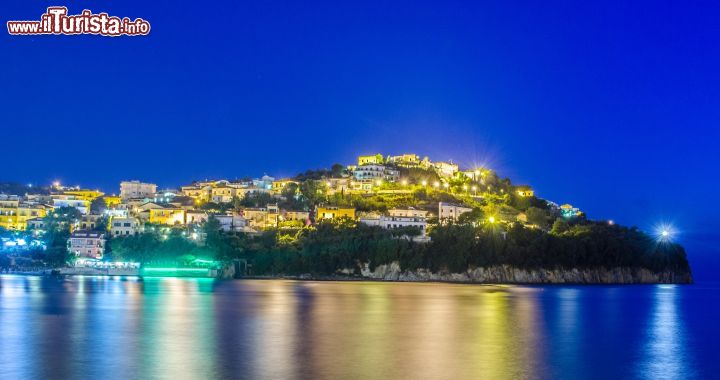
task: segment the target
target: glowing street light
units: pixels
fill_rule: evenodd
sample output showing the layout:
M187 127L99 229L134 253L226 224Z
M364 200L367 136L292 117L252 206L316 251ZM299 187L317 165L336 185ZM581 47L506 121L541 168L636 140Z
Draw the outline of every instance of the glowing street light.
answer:
M496 222L494 221L496 221L494 216L490 216L488 219L488 222L492 224Z
M435 181L433 185L436 189L437 188L440 186L440 183L437 181Z
M424 180L421 182L422 186L427 186L427 182L428 181Z
M468 186L467 185L463 185L462 187L464 191L467 191L468 190Z
M449 185L446 181L446 183L443 183L443 187L447 189L448 187L449 189Z
M402 186L407 186L408 182L407 180L403 179L401 182Z
M660 226L656 228L656 239L660 242L667 242L671 241L675 232L672 226L668 225L660 225Z

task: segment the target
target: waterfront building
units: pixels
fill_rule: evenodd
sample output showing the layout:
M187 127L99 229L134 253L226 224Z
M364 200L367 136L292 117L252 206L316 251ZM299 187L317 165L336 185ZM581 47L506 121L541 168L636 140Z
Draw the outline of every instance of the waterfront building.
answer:
M142 182L135 180L130 181L124 181L120 183L120 196L122 199L141 198L151 197L155 194L157 190L157 184L147 183Z
M0 195L0 227L10 230L25 230L27 227L27 221L31 219L44 217L47 212L44 205L34 204L23 202L19 196L11 195Z
M78 257L83 257L97 259L102 259L105 247L105 234L102 232L78 230L73 232L68 240L68 251Z

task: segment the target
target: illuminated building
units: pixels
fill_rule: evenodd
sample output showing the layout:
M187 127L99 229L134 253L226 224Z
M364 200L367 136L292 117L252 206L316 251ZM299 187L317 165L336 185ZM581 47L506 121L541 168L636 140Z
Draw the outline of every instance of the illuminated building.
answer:
M112 195L110 196L103 196L103 200L104 200L107 207L114 207L121 204L123 199L119 196Z
M419 166L421 162L419 156L415 154L401 154L403 155L389 156L387 159L387 163L390 163L406 167L414 167Z
M185 214L185 224L198 224L203 223L207 221L209 216L208 216L207 212L198 210L187 210Z
M305 222L309 220L310 214L309 216L310 213L306 211L284 211L281 216L281 219L287 221L291 220L295 220Z
M291 179L282 179L280 180L276 180L272 182L272 189L273 191L278 193L282 191L286 186L290 184L294 184L298 185L298 182Z
M212 202L219 203L228 203L233 201L233 199L237 194L237 188L231 187L226 184L222 184L211 188L211 198Z
M169 205L167 205L160 208L153 208L149 210L149 222L151 223L169 225L181 225L185 223L186 210L181 208Z
M527 186L517 186L516 189L516 193L521 197L530 197L534 196L534 191L531 187Z
M204 186L191 185L187 186L181 186L181 193L187 196L192 198L201 203L209 201L210 199L212 187L210 186Z
M577 208L569 204L564 204L559 207L561 215L565 218L569 218L581 216L582 212Z
M351 219L355 219L355 208L343 207L326 206L322 207L317 207L316 216L317 214L316 220L319 221L325 219L335 219L345 217L347 217Z
M25 230L27 227L27 221L35 218L41 218L45 216L47 212L44 206L40 205L24 203L20 199L20 197L16 196L0 195L0 227L10 230Z
M246 208L242 210L243 216L251 227L258 228L276 228L279 220L279 212L277 204L270 204L266 207L256 208Z
M432 165L436 170L438 174L442 177L452 177L455 173L459 171L459 166L451 162L434 162Z
M377 164L367 164L362 166L357 167L352 173L355 179L359 181L366 180L373 180L380 179L390 181L396 181L399 176L398 170L387 169L385 165Z
M82 214L88 214L90 207L90 201L83 199L78 199L75 195L59 194L52 194L52 204L54 208L69 207L75 208Z
M360 156L358 158L358 166L368 165L369 164L383 164L384 160L382 155L378 153L378 154L374 155Z
M100 259L103 257L105 245L105 235L101 232L79 230L73 232L68 240L68 251L78 257L84 257L96 259Z
M438 218L440 222L457 221L458 217L463 214L472 211L472 208L450 203L440 202L438 204Z
M428 212L423 210L418 210L411 207L406 209L392 209L388 210L388 215L396 217L413 217L426 218Z
M86 214L88 215L82 215L80 219L77 223L77 230L93 230L97 227L99 222L102 217L101 215Z
M115 237L128 236L137 234L140 230L140 223L138 219L133 217L113 217L110 222L110 233L111 237Z
M157 185L150 183L145 183L135 180L131 181L124 181L120 183L120 197L123 199L141 198L152 197L156 193L157 189Z
M217 219L220 225L220 229L223 231L229 232L233 231L238 232L248 232L247 228L248 224L247 220L243 217L239 215L215 215L214 217Z
M96 199L104 195L104 193L96 190L80 189L72 189L70 190L63 190L62 194L74 196L76 200L77 199L85 200L91 202Z

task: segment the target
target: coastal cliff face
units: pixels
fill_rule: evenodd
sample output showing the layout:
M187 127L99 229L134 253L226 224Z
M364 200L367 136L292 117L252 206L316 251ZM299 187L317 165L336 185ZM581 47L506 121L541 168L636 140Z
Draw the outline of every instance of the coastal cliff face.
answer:
M621 268L571 269L535 269L531 270L515 268L507 266L496 266L484 268L475 268L462 273L432 272L422 269L412 271L402 270L398 262L394 262L390 264L379 265L371 272L367 267L362 270L362 276L373 280L418 282L431 281L473 283L506 284L646 284L664 283L685 284L692 283L692 276L690 272L662 272L656 273L646 269Z

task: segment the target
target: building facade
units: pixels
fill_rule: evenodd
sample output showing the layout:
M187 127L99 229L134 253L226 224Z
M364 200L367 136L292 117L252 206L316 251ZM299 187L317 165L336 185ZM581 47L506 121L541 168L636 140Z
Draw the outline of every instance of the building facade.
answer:
M118 237L134 235L140 232L140 222L137 218L131 217L117 217L111 219L110 226L110 231L111 237Z
M157 190L157 184L147 183L142 182L135 180L130 181L124 181L120 183L120 196L122 199L141 198L150 198L155 194Z
M438 207L438 218L439 222L457 221L458 217L463 214L472 211L472 208L467 207L451 203L439 202Z
M106 242L104 233L92 231L80 230L73 232L68 240L68 251L78 257L98 259L102 259L105 248L105 242Z

